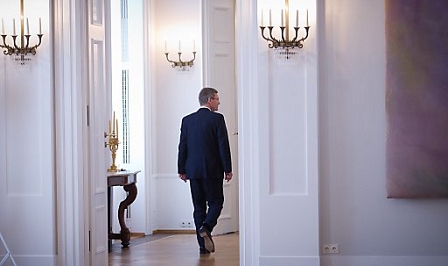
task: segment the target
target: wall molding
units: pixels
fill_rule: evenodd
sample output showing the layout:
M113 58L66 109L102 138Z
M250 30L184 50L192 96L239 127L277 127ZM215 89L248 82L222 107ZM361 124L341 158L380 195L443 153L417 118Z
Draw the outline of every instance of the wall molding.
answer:
M156 193L156 188L152 179L153 159L157 156L155 149L152 149L154 143L156 143L154 134L155 128L152 123L156 120L153 119L154 113L154 98L153 96L155 92L154 87L154 72L156 63L154 59L155 57L155 47L151 45L151 40L155 39L153 25L155 25L153 11L154 0L143 1L143 40L144 44L143 49L143 55L145 59L143 63L144 73L149 73L144 76L144 135L145 157L144 161L145 177L145 191L147 192L145 198L145 204L147 207L146 218L145 233L150 234L154 229L155 223L152 214L156 207L156 199L154 196Z

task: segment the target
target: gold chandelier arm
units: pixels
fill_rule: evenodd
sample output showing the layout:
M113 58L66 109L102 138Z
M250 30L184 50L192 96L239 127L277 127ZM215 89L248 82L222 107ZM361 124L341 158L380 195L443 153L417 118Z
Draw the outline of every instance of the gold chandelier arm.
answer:
M14 47L16 50L20 50L20 49L17 45L16 41L17 37L17 35L12 35Z
M193 65L194 59L195 61L196 53L197 52L193 52L193 59L187 62L190 66L190 64Z
M300 28L301 27L294 27L295 33L295 35L293 39L292 38L292 42L296 42L296 41L298 37L298 32Z
M178 59L179 61L178 62L182 64L183 63L184 63L181 59L181 54L183 53L179 52L178 53Z
M169 53L166 52L165 55L168 62L173 63L175 62L171 60L169 58Z
M188 61L182 61L181 59L181 55L182 53L180 52L178 53L179 57L179 65L182 66L190 66L190 67L192 66L195 59L196 53L197 52L192 52L193 54L193 59Z
M6 43L6 35L1 35L3 40L3 46L1 43L0 46L1 48L8 49L9 47ZM5 51L6 53L6 50Z
M39 39L38 43L32 47L30 48L33 49L34 49L34 51L41 45L41 41L42 41L43 34L36 34L38 35L38 39Z
M289 42L288 38L286 37L285 39L285 28L284 26L280 26L281 32L282 41L285 43Z
M178 57L179 61L170 60L169 57L169 53L167 52L166 51L165 55L168 62L171 63L173 68L176 67L183 67L190 66L190 67L194 65L194 61L196 57L196 52L193 52L193 59L188 61L182 61L181 57L182 53L180 52L178 52Z
M173 63L172 64L173 69L175 67L177 62L169 59L169 54L167 51L165 54L166 58L169 63Z
M305 26L307 27L304 27L306 31L306 35L296 42L300 43L299 44L299 48L302 48L303 46L303 41L307 39L309 34L309 30L310 26Z
M268 45L269 48L273 48L273 47L277 48L279 43L279 41L273 37L272 33L273 27L274 26L269 26L267 27L269 32L270 38L266 37L264 33L265 26L260 26L262 38L269 42Z

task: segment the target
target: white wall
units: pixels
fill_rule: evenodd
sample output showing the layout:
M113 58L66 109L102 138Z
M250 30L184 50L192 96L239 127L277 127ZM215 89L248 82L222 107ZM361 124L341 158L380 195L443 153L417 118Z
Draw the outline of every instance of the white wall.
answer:
M36 44L38 28L38 18L42 17L42 25L43 37L42 44L37 50L37 55L23 67L12 60L10 56L4 56L1 48L0 63L0 214L0 232L4 237L14 258L18 265L53 265L56 248L55 241L56 237L55 224L55 195L54 191L55 183L54 169L53 122L53 93L51 83L51 59L50 54L51 36L49 30L49 2L44 0L25 1L24 12L29 19L31 39L32 44ZM6 34L12 34L12 18L16 19L17 34L19 34L19 1L2 1L0 3L0 18L4 18Z
M321 244L339 243L341 254L325 255L321 258L322 265L348 266L371 265L395 266L426 265L448 265L448 200L418 200L386 199L385 168L386 120L385 105L385 10L384 1L356 0L340 0L321 3L322 18L320 74L320 179L321 186L320 197Z
M150 217L151 229L181 229L180 222L184 219L192 220L192 207L189 184L181 181L177 174L177 147L179 139L181 118L185 115L199 109L198 94L201 88L202 73L201 64L201 5L199 0L180 1L176 0L153 1L152 13L153 33L151 37L153 64L150 99L152 107L150 111L151 122L149 127L151 135L150 141L146 153L151 163L147 177L151 179L149 204L153 204L152 212ZM197 52L194 64L190 71L180 72L172 68L165 58L165 39L167 43L167 49L169 53L170 59L177 59L178 44L181 40L182 59L186 60L192 57L193 45L195 39Z

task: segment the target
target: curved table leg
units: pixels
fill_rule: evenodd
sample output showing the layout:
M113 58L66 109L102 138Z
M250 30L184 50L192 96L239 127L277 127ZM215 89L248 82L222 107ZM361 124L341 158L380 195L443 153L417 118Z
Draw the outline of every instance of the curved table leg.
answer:
M135 183L133 183L122 187L124 190L128 192L128 195L125 200L122 201L119 206L118 213L118 218L121 229L120 234L121 239L123 248L124 247L128 247L129 246L130 236L130 231L127 227L125 223L124 212L127 207L128 206L133 203L136 198L137 194L137 188Z

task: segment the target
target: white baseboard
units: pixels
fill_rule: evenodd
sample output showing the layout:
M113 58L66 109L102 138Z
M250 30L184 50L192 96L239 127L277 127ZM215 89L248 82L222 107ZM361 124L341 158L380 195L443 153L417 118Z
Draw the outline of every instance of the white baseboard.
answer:
M260 257L259 264L261 266L271 266L275 265L288 266L319 266L319 258L310 256L309 257L305 256L284 257L278 256L263 256L265 257Z
M448 256L348 256L330 255L321 256L321 266L430 266L448 266Z
M54 256L28 256L14 255L14 259L18 266L23 266L29 265L36 266L55 266L56 264L56 257ZM8 265L10 264L5 264Z

